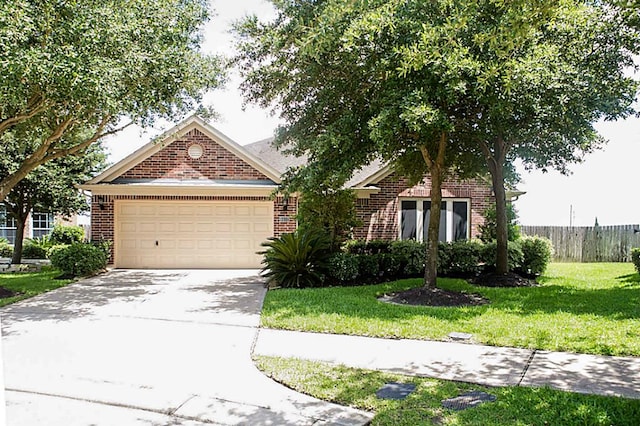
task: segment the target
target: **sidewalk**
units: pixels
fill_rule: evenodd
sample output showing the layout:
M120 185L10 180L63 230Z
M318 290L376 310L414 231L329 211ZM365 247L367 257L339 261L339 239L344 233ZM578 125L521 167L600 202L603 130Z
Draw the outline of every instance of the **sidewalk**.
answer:
M599 356L469 344L463 343L414 340L399 340L339 335L260 329L254 350L255 355L289 357L340 364L352 367L466 382L492 386L520 386L539 387L546 386L565 391L640 399L640 358Z

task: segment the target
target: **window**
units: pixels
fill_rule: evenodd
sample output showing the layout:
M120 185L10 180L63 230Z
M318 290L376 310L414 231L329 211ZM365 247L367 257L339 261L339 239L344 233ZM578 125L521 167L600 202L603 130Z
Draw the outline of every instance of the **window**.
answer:
M4 205L0 205L0 238L4 238L8 240L11 244L15 244L16 230L16 222L14 218L9 216Z
M400 239L404 240L409 239L414 239L420 241L426 241L429 223L430 213L432 207L430 199L405 199L401 201L401 208L399 213L400 229ZM467 239L470 233L469 226L469 200L463 199L446 199L441 202L441 213L439 231L439 241L454 241Z
M31 216L32 218L32 230L33 238L39 238L44 235L48 235L53 230L54 221L53 214L49 213L43 213L33 212Z

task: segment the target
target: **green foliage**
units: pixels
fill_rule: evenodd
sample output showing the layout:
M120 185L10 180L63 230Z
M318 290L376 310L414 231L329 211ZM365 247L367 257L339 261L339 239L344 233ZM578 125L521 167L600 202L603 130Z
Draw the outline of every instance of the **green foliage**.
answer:
M93 275L102 271L106 268L107 262L107 257L101 249L89 243L74 243L66 247L50 251L50 258L52 265L61 271L65 276L72 277L79 277Z
M517 271L524 275L533 276L539 275L544 272L551 261L553 254L553 246L550 240L546 238L535 236L523 236L519 241L523 255L523 260Z
M392 241L390 249L391 254L397 256L402 262L401 271L407 276L419 276L424 273L425 265L425 257L426 249L425 244L412 240Z
M380 277L381 265L382 254L375 254L371 255L357 255L358 263L358 276L365 281L369 281L376 280Z
M119 131L131 121L144 126L160 118L175 120L197 107L203 93L220 85L222 62L219 58L201 53L202 27L209 17L208 2L201 0L125 0L69 2L18 0L0 3L0 61L3 65L3 77L0 81L0 136L9 128L23 132L30 131L36 136L28 141L37 143L25 151L30 161L25 160L10 175L0 176L0 200L4 198L16 182L32 169L44 162L76 153L82 155L87 146L106 135ZM77 138L78 132L86 132L86 137Z
M519 241L508 242L508 262L509 270L516 270L520 268L523 263L524 256L521 245ZM481 255L481 258L485 264L490 269L495 269L496 263L497 244L495 240L484 244Z
M80 226L75 226L55 225L51 233L51 241L52 245L57 244L65 244L70 245L76 243L80 243L84 241L84 229Z
M0 274L0 287L13 291L17 295L10 297L0 299L0 306L4 306L33 296L62 287L74 281L70 279L59 279L60 272L50 267L44 266L41 272L30 273L8 274Z
M438 263L438 272L444 276L455 277L470 277L475 275L479 272L482 253L483 245L480 241L472 240L467 241L459 241L448 243L440 243Z
M31 259L47 259L47 249L39 245L33 243L33 242L29 240L23 245L22 252L22 258Z
M56 253L65 249L70 245L66 244L55 244L48 248L47 251L46 255L48 259L50 259L56 256Z
M259 253L265 256L262 261L264 265L262 272L269 285L284 287L294 287L299 288L321 286L327 272L330 250L330 241L324 233L315 231L298 229L293 233L284 234L277 238L273 238L261 245L267 249Z
M496 207L494 203L486 209L484 213L485 223L480 226L480 239L484 242L488 242L496 240ZM518 220L517 211L511 202L506 204L507 222L507 237L508 241L516 241L522 236L518 224Z
M344 250L350 253L357 254L377 254L390 253L392 241L390 240L385 240L378 239L374 240L367 241L363 240L351 240L347 241L344 245Z
M299 226L303 229L324 230L330 238L332 251L337 251L343 242L347 240L352 229L362 223L356 218L355 196L354 192L350 190L319 189L315 187L311 189L304 189L298 205L298 216Z
M328 277L334 280L341 284L353 284L359 275L359 267L360 263L359 260L361 256L352 254L350 253L338 252L333 254L332 254L329 260L329 268Z
M633 248L631 252L631 256L632 262L634 265L638 273L640 273L640 248Z
M6 257L11 258L13 255L13 247L9 242L9 241L3 238L0 238L0 257Z

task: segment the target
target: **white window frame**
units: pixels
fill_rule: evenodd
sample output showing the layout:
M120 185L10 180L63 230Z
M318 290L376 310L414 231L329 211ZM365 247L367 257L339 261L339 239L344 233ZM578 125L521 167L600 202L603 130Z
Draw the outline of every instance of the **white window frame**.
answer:
M15 231L17 231L17 224L14 218L10 217L5 206L0 204L0 210L2 210L0 217L5 217L4 221L0 222L0 230L5 231L9 231L14 230L14 241L15 239ZM1 233L0 237L8 239L11 244L15 244L16 243L7 237L5 232ZM6 226L10 223L13 223L14 226Z
M44 212L37 212L33 211L30 215L31 223L31 237L36 237L36 231L47 231L43 234L37 236L40 237L43 235L46 235L51 233L55 224L55 218L53 214ZM35 226L35 215L47 215L47 223L48 227L44 228Z
M431 201L431 198L417 197L403 197L398 199L398 210L397 214L398 232L398 240L402 240L402 201L416 201L416 241L423 241L424 229L424 201ZM448 225L446 229L446 242L453 242L453 220L454 216L453 207L453 202L466 202L467 208L467 225L466 227L467 239L470 239L471 233L471 198L442 198L441 201L446 203L446 222Z

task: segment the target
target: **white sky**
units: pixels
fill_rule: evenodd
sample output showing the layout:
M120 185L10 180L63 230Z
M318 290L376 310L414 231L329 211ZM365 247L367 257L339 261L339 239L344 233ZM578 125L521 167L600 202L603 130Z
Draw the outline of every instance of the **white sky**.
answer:
M604 149L588 156L583 163L570 167L572 174L567 177L553 171L545 174L536 171L529 173L521 170L523 181L517 188L527 192L516 203L520 223L527 225L570 225L570 211L573 211L572 224L577 225L594 225L596 216L600 225L640 224L640 118L631 118L626 120L598 124L597 129L609 142ZM242 108L242 98L237 88L240 80L237 74L232 74L226 88L206 95L205 102L213 106L222 117L211 124L241 145L271 137L279 121L267 112L252 106ZM263 18L269 18L273 13L269 4L263 0L219 0L213 2L217 14L206 26L204 50L211 52L231 54L232 36L227 33L231 23L248 14L254 13ZM110 150L110 162L116 162L177 123L160 123L153 129L130 128L107 141L106 145Z

